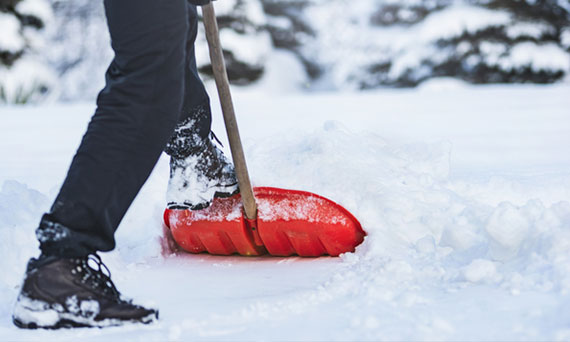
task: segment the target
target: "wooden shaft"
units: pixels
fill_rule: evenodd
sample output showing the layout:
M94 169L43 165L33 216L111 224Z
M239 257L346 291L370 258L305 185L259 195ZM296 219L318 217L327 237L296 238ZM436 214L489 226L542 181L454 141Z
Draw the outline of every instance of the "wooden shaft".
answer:
M219 36L219 32L213 4L210 2L209 4L202 6L202 11L203 17L209 49L210 57L216 84L221 105L233 160L235 167L239 185L246 218L255 220L257 216L257 208L248 172L233 105L227 73Z

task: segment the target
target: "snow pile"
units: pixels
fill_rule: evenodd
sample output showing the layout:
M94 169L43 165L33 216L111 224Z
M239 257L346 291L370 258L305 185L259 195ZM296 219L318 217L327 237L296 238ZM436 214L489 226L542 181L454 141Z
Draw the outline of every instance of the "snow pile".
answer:
M454 184L448 179L450 146L446 143L399 145L367 132L352 132L336 122L326 122L322 128L311 132L299 130L290 136L254 141L247 149L255 183L288 188L301 188L322 194L344 205L358 217L369 235L355 253L342 256L343 262L329 279L316 288L287 294L283 296L258 299L241 310L194 319L187 319L171 327L170 336L174 339L191 336L247 337L248 327L258 327L260 322L270 327L295 326L306 332L299 336L326 339L393 340L491 338L504 339L532 338L536 339L565 338L563 313L568 302L552 303L541 296L565 297L570 289L570 258L567 252L570 242L570 203L561 200L546 206L536 199L520 206L507 202L492 206L453 191ZM311 322L319 321L326 328L316 331L306 326L306 318ZM503 320L502 309L511 312L511 317L499 324L494 320ZM543 310L527 315L535 304Z
M449 144L396 145L372 134L350 132L335 123L327 123L322 130L303 135L264 141L251 148L248 154L254 157L252 170L265 169L254 176L256 182L284 187L308 189L327 196L344 205L358 217L369 235L356 253L344 255L345 265L322 289L278 303L262 301L243 314L242 319L258 319L269 317L278 320L301 309L298 305L323 305L332 308L366 339L451 339L467 336L477 339L487 336L513 336L495 329L464 336L468 323L463 316L441 318L427 314L419 328L404 332L401 321L444 305L437 302L442 290L450 294L468 291L475 285L487 284L516 296L530 292L558 294L565 297L570 290L570 203L562 200L547 206L536 198L519 207L507 201L493 207L462 196L451 189L447 176L449 165ZM334 337L347 340L355 335L348 331ZM554 332L540 331L534 337L543 338ZM289 177L293 174L305 177Z
M265 168L266 172L255 177L256 182L282 187L306 189L322 194L339 202L355 213L369 234L364 252L356 254L361 258L374 262L383 258L393 259L398 255L414 255L419 258L427 252L446 272L446 277L461 279L462 269L475 260L497 261L505 279L501 286L512 287L511 278L524 279L528 290L548 286L564 293L570 290L569 277L564 275L570 266L566 253L561 253L570 242L570 202L562 201L547 205L536 199L530 199L525 205L516 205L507 201L492 206L477 202L454 191L448 182L450 147L449 143L394 145L373 134L355 134L330 121L320 132L261 142L248 153L254 157L252 170ZM540 275L541 279L536 279L534 272L544 264L553 265L550 271ZM286 177L290 173L307 175L299 178Z
M5 273L0 279L0 293L11 293L10 298L3 297L0 307L0 316L5 317L11 317L12 303L15 299L14 289L20 285L25 265L29 257L37 255L39 245L31 228L37 226L43 212L49 209L50 204L47 197L39 192L28 188L27 186L16 181L10 181L2 180L2 186L0 192L0 254L1 266Z

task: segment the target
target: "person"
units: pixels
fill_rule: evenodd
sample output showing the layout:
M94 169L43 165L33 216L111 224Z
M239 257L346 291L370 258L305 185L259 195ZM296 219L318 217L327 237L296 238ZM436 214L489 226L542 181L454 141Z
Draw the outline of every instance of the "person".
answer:
M13 322L20 328L52 328L86 326L102 327L127 323L149 323L158 319L158 310L134 304L123 298L111 280L110 273L96 252L112 250L115 246L114 234L125 213L151 172L163 150L170 154L170 178L167 195L167 206L173 209L199 209L207 207L214 197L231 196L239 191L233 166L213 141L209 98L197 71L194 49L198 23L197 6L207 4L210 0L103 0L112 44L115 55L106 73L106 85L97 97L97 108L71 164L65 180L49 212L42 217L36 232L42 255L29 261L22 286L13 313Z

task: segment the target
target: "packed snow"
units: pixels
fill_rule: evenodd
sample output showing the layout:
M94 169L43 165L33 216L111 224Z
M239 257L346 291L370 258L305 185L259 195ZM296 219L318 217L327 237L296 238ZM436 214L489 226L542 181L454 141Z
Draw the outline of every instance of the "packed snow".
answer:
M0 108L0 269L0 337L10 340L303 340L570 340L570 153L569 86L469 86L455 80L430 81L415 90L387 90L357 93L281 94L255 87L235 90L236 109L252 180L255 186L273 186L315 192L342 205L358 218L368 235L357 251L334 258L221 257L170 252L163 238L162 214L169 172L167 156L163 156L121 224L117 234L117 250L102 255L119 290L141 303L160 307L160 322L147 326L51 331L22 331L12 325L11 312L28 258L38 254L34 231L42 213L49 209L94 108L91 103ZM223 129L220 110L214 105L214 129L221 138Z

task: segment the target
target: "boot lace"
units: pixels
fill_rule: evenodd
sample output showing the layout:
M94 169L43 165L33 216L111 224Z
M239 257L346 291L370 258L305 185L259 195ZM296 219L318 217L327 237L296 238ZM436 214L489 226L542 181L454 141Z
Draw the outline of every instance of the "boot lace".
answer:
M77 266L72 272L72 273L81 275L81 282L89 286L94 289L99 291L118 300L120 299L120 294L116 287L111 279L111 273L107 266L102 261L99 255L95 254L91 254L85 258L77 259Z
M211 132L210 130L210 136L211 140L213 140L217 142L221 147L224 147L222 143L219 139L212 130Z

